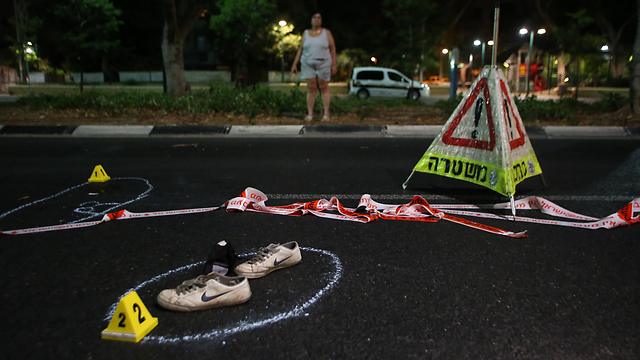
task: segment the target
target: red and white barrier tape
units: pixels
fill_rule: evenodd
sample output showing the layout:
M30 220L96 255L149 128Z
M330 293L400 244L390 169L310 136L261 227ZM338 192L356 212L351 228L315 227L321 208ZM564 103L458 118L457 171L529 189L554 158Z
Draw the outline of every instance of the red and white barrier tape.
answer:
M345 208L335 196L329 200L321 199L310 202L298 203L282 206L266 206L267 196L259 190L249 187L241 195L226 202L220 207L201 208L154 212L132 213L126 210L122 210L105 215L102 220L53 226L7 231L0 231L1 235L15 235L94 226L109 221L139 218L188 214L214 211L222 207L229 211L246 211L293 216L302 216L310 213L316 216L325 218L366 223L379 219L413 221L436 222L442 220L448 221L496 234L516 238L526 237L525 231L516 233L457 217L466 216L485 218L593 229L602 228L610 229L640 222L640 198L635 199L618 212L601 219L579 214L563 208L543 198L533 196L515 201L516 210L537 210L547 215L586 222L575 222L521 217L505 216L489 213L470 211L487 209L508 210L512 206L509 202L490 205L431 205L420 196L415 196L408 204L396 205L377 203L367 194L362 196L356 209ZM357 212L361 208L364 212Z

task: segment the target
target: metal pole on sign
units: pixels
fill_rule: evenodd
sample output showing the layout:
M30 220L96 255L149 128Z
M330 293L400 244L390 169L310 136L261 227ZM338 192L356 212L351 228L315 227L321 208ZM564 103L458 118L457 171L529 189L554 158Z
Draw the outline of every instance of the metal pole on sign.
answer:
M530 96L529 95L530 85L531 72L530 74L531 66L532 49L533 47L534 34L533 30L530 30L529 55L528 53L527 60L527 66L526 93L526 97Z
M492 67L496 66L497 59L498 39L499 22L500 12L500 3L496 2L494 14L494 27L493 40L494 42L492 50L492 60L491 65Z

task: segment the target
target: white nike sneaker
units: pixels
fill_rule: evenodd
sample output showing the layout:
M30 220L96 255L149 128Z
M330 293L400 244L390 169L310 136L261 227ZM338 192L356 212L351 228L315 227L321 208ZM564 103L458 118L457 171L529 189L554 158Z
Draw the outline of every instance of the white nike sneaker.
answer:
M261 248L255 256L250 260L239 265L235 268L235 272L240 276L252 279L262 277L276 270L292 266L298 264L301 260L300 250L297 242L294 241L283 244L271 244L265 248Z
M244 277L229 277L213 272L207 275L201 275L194 279L185 281L175 289L167 289L162 291L157 297L157 301L159 305L167 309L184 312L188 312L230 306L240 304L248 301L251 296L251 292L248 280Z

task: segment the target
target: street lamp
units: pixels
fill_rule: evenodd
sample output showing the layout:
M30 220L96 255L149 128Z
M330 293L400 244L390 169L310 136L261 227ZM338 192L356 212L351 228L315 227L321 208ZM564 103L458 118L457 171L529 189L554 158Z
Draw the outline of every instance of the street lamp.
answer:
M484 68L485 62L484 63L485 55L485 49L486 45L492 46L494 44L493 40L490 40L486 43L483 41L477 39L477 40L474 41L474 45L477 46L478 46L482 45L481 60L481 67Z
M281 70L281 82L284 83L284 36L283 29L287 24L286 20L282 20L278 23L281 28L281 61L282 65Z
M518 32L522 35L526 35L524 34L530 33L529 49L529 52L527 58L527 62L526 93L526 97L530 96L529 95L530 85L529 86L530 76L530 71L532 51L533 46L534 32L529 30L525 28L523 28ZM546 29L542 28L537 30L537 34L541 35L546 33Z
M375 64L377 64L377 58L372 56L370 60Z
M443 48L445 49L442 49L440 59L440 69L439 78L439 82L440 86L442 84L443 74L443 55L444 55L448 54L449 50L447 48Z
M26 74L26 79L28 83L30 92L31 90L31 86L29 69L28 58L29 54L33 53L33 50L29 47L33 45L29 40L26 44L25 54Z
M605 58L608 62L607 81L607 86L609 86L610 80L610 70L611 58L611 54L609 53L609 49L608 45L603 45L600 50L606 53L605 56Z

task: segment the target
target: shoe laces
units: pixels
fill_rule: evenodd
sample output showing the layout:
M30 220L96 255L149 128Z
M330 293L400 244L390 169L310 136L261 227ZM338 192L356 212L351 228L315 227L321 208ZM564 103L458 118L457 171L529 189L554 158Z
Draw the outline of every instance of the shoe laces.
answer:
M183 293L189 293L199 288L207 286L207 280L213 279L219 281L217 277L212 277L208 275L201 275L196 278L184 281L184 282L176 287L176 292L179 296Z
M253 264L258 263L263 261L269 257L273 254L277 252L276 247L280 244L271 244L267 247L263 247L259 249L257 253L253 258L248 261L248 263Z

